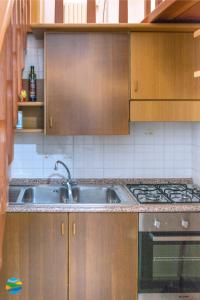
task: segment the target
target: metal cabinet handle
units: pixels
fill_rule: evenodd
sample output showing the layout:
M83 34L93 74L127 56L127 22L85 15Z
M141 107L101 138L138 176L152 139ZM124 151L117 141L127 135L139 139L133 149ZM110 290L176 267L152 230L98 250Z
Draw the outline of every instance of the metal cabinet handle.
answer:
M63 221L61 224L61 236L64 236L65 232L65 225Z
M194 241L199 242L200 240L200 236L153 236L153 241L156 242L196 242Z
M137 92L138 92L138 84L139 86L138 81L137 79L134 83L134 91Z
M74 237L76 234L76 224L77 223L73 222L72 227L72 233Z
M54 117L50 116L49 121L49 127L52 128L53 128L53 118Z

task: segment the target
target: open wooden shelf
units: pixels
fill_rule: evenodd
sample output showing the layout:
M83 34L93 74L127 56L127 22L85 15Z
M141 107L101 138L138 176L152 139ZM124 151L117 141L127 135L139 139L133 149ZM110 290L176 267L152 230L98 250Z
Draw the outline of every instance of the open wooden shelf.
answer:
M103 32L107 31L109 32L118 31L122 32L123 31L127 32L136 31L167 31L174 32L172 31L179 32L192 32L196 31L200 28L200 24L191 24L187 23L179 24L176 23L172 24L148 24L142 23L136 24L132 23L120 24L67 24L56 23L52 24L45 23L41 24L34 23L36 24L31 24L31 28L36 38L40 39L44 39L44 32L98 32Z
M44 130L45 129L15 129L15 133L42 133Z
M18 102L18 106L21 107L40 107L44 106L44 102L40 101L33 102L29 101L25 102Z

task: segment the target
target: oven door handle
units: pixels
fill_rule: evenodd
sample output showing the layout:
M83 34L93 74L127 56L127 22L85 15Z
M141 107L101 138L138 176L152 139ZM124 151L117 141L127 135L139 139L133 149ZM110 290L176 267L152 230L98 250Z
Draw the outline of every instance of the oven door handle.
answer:
M156 242L200 242L200 236L154 236L153 234L153 241Z

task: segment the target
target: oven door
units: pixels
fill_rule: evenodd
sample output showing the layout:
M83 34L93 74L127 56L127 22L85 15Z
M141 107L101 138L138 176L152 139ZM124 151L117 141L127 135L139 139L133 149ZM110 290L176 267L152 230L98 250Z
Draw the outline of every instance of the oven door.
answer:
M170 299L178 299L182 298L187 299L200 299L200 232L190 232L186 233L182 232L181 233L173 232L139 232L139 294L155 294L152 299L168 299L163 294L171 295ZM141 299L151 299L150 295L148 297L138 298ZM158 294L162 294L163 298L158 298ZM173 298L172 294L177 296Z

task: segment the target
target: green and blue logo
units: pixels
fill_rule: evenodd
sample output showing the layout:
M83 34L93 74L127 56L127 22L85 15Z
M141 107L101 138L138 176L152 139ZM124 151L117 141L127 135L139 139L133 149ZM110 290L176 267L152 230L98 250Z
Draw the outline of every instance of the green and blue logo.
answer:
M7 281L5 289L7 290L9 294L14 295L15 295L21 292L23 283L22 282L20 279L13 277L11 279L10 277Z

